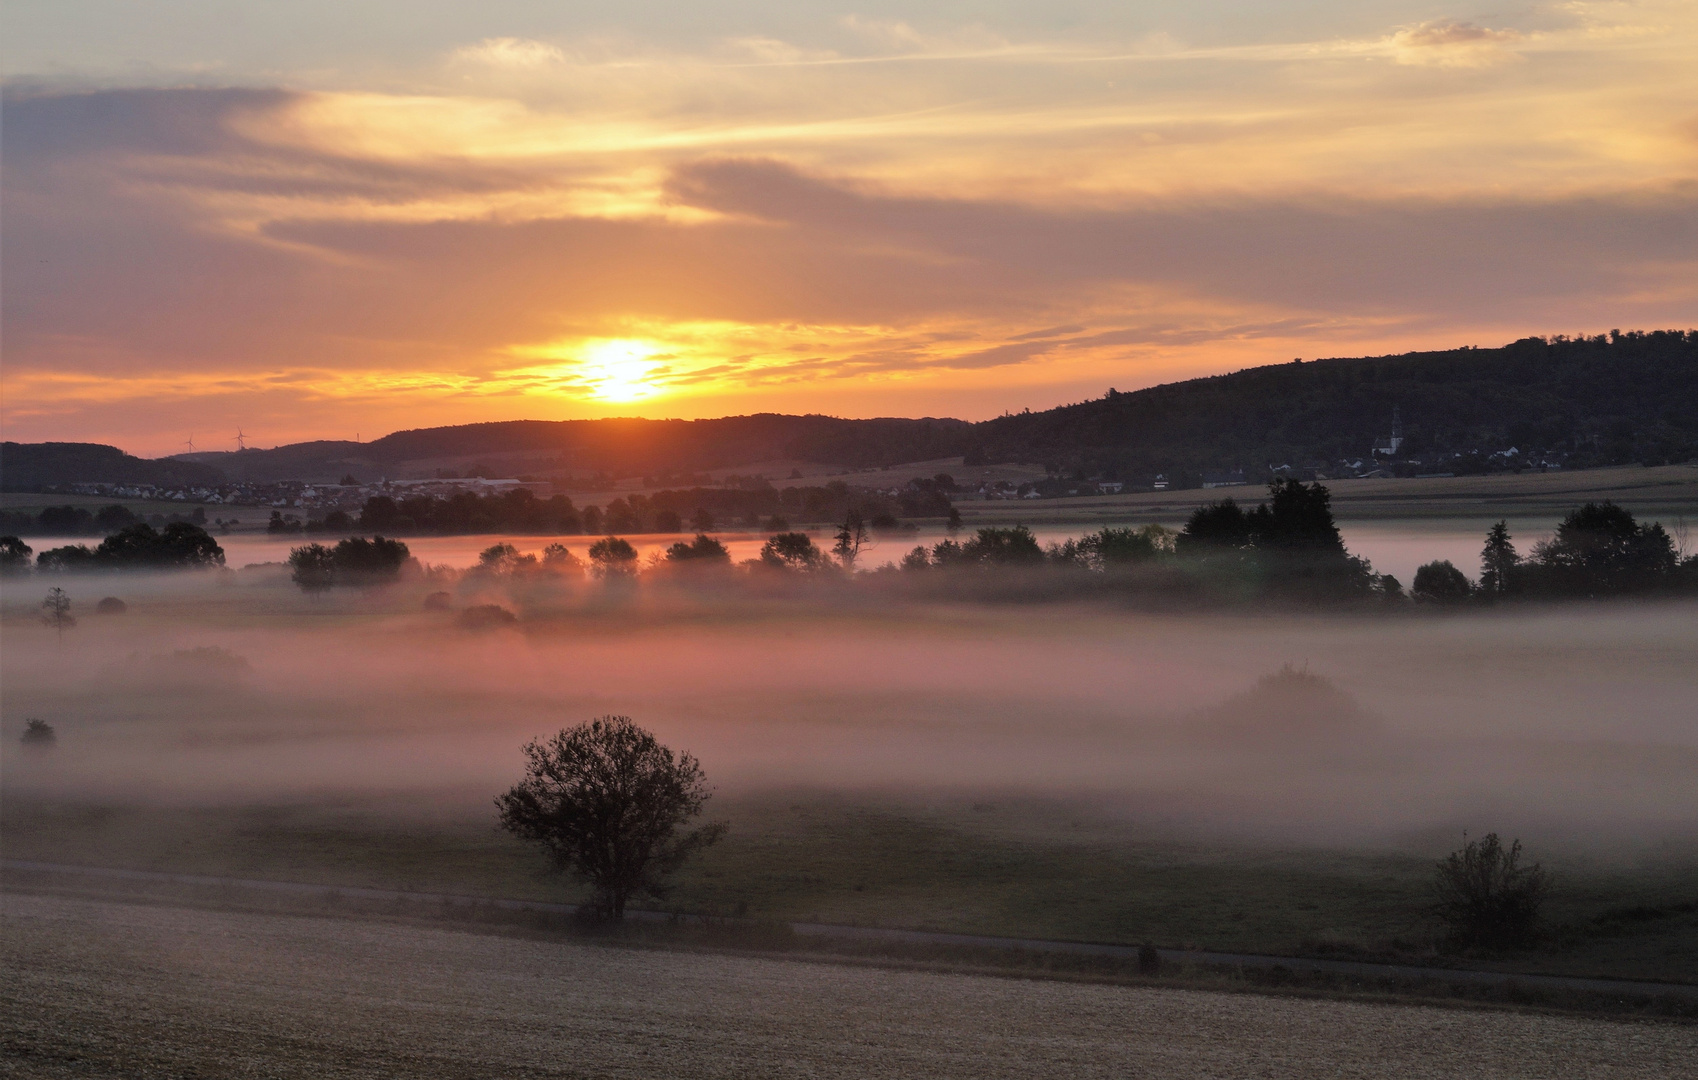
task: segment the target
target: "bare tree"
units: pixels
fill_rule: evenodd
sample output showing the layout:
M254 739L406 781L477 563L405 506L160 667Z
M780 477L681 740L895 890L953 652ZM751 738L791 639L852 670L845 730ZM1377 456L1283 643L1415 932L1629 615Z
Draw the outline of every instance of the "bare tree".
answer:
M628 717L611 715L561 731L547 740L534 740L523 748L528 761L525 779L496 800L502 825L520 837L543 846L558 868L586 880L595 891L594 909L603 919L620 920L630 898L641 893L661 900L670 892L663 879L694 853L720 840L727 828L722 824L705 824L684 832L684 826L699 815L709 795L698 760L686 753L677 757Z
M76 618L70 614L72 602L67 593L61 587L53 587L42 603L42 620L48 625L53 627L61 640L63 631L76 625Z

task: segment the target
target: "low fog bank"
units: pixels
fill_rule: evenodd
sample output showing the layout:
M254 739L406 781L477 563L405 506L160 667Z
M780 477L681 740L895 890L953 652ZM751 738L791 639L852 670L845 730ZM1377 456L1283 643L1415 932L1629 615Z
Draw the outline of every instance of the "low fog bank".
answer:
M1321 843L1377 843L1472 828L1635 852L1698 840L1698 603L1515 609L1455 618L1332 618L1313 615L1130 615L1088 606L760 605L610 601L478 632L419 608L422 591L306 597L256 574L106 577L79 588L78 624L58 635L35 618L38 590L7 583L0 629L5 789L7 798L210 805L326 800L391 803L399 814L478 815L519 773L524 740L603 713L624 713L701 759L711 781L729 798L794 787L868 793L898 801L991 793L1078 801L1138 822ZM25 749L18 741L28 717L49 721L59 737L52 749ZM124 615L94 616L93 601L107 591L127 600Z

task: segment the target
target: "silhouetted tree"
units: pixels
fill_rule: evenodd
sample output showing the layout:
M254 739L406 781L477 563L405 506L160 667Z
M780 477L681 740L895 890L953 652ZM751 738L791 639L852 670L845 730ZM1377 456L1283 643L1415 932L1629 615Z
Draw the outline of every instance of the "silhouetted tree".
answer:
M852 570L867 537L867 532L860 513L856 509L850 508L835 537L833 552L844 567Z
M48 593L41 605L43 622L55 629L58 636L62 639L63 629L75 627L76 619L71 615L72 601L63 588L53 587Z
M1251 543L1251 519L1233 499L1227 498L1220 502L1199 507L1194 510L1176 539L1176 551L1186 555L1201 555L1246 549Z
M670 892L664 878L692 854L718 841L726 832L723 824L707 824L686 830L686 825L700 814L710 794L698 761L688 754L677 756L627 717L611 715L562 731L545 741L534 740L524 747L527 763L525 779L496 801L502 825L523 839L542 845L558 868L582 878L593 888L595 913L607 919L622 920L629 899L640 894L662 899Z
M961 554L964 561L998 565L1037 565L1044 561L1044 553L1037 540L1024 525L1019 525L1009 528L980 528L974 538L962 545Z
M1441 604L1454 604L1466 601L1472 592L1472 585L1464 574L1447 560L1429 562L1418 568L1413 581L1412 594L1417 601Z
M312 593L328 590L334 583L334 560L331 550L322 544L313 543L291 549L287 562L291 569L291 579L303 592Z
M946 523L946 529L950 536L956 535L964 526L962 515L957 507L951 506Z
M622 538L610 536L596 541L590 547L588 552L595 574L606 581L628 580L637 573L637 553L631 544Z
M1535 546L1533 556L1539 570L1533 579L1544 590L1570 595L1594 595L1650 589L1671 580L1678 562L1673 542L1659 522L1641 526L1630 512L1608 501L1601 503L1586 503L1563 519L1552 540Z
M25 572L29 567L33 549L19 537L12 535L0 536L0 574L7 575Z
M1505 851L1496 833L1492 833L1479 840L1471 841L1437 865L1434 912L1447 926L1452 944L1497 947L1527 944L1536 929L1540 909L1550 886L1540 865L1520 866L1521 845L1518 839Z
M583 563L562 543L551 543L544 548L542 554L542 566L554 573L577 577L582 575L584 571Z
M728 549L717 540L699 532L691 542L677 541L669 547L665 556L668 561L676 563L685 562L700 565L729 565L730 557Z
M1507 594L1513 590L1515 572L1519 563L1519 557L1508 530L1506 521L1501 520L1492 526L1488 533L1482 553L1481 574L1478 587L1480 592L1488 597L1495 597Z
M805 532L783 532L770 537L762 547L759 557L762 564L774 568L790 570L816 570L824 564L826 558Z

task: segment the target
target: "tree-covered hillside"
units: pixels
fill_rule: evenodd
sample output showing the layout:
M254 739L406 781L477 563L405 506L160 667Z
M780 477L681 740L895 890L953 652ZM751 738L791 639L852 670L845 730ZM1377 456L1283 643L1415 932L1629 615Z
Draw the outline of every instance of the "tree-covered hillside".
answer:
M1237 468L1254 474L1272 464L1322 463L1364 456L1390 432L1394 406L1400 410L1406 440L1400 452L1413 457L1474 448L1554 450L1569 453L1568 465L1679 461L1698 456L1698 332L1667 331L1566 339L1528 338L1504 347L1280 364L1151 388L1041 412L1009 415L974 426L974 456L993 461L1045 462L1072 470L1132 477L1149 473Z

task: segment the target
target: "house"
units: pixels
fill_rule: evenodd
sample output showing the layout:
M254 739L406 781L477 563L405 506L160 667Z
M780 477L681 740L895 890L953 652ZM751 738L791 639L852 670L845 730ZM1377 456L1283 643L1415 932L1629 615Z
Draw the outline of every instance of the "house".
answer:
M1168 489L1169 485L1169 481L1165 474L1157 475L1153 483L1153 489L1159 491Z
M1124 489L1124 483L1120 481L1100 481L1097 485L1099 493L1106 494L1118 494Z

